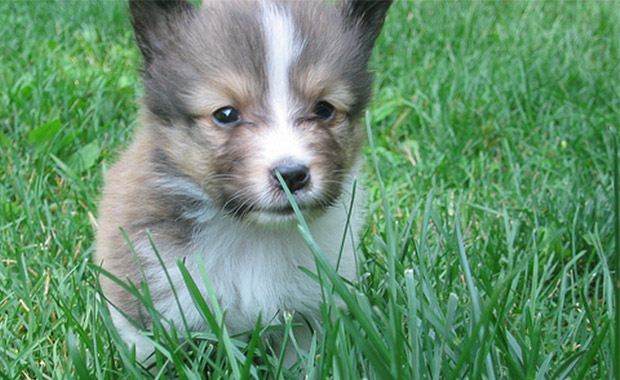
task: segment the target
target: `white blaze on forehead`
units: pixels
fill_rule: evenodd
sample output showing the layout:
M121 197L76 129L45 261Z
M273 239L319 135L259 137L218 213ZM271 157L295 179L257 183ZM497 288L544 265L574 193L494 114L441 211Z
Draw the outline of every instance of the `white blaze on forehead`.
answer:
M266 61L268 88L267 100L271 117L271 124L262 145L263 155L269 165L276 164L279 159L293 158L307 164L309 160L307 149L301 137L295 130L292 118L293 113L289 80L289 71L291 65L299 55L302 49L302 44L296 39L294 23L290 15L273 3L265 2L263 7L262 24L264 32L266 51Z
M290 104L289 97L289 82L288 78L290 65L296 59L300 52L301 47L295 40L295 30L294 25L289 15L275 5L266 3L263 8L263 15L262 19L265 36L267 72L268 77L269 99L270 105L277 121L280 122L288 121L288 116Z

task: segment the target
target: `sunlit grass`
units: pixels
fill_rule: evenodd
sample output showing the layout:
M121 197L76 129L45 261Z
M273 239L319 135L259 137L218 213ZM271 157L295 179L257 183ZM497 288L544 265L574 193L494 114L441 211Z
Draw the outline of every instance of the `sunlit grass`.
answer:
M156 373L176 372L180 378L264 378L297 378L299 370L314 378L370 379L499 379L612 378L616 310L613 284L615 243L613 189L614 144L620 106L620 11L614 2L458 2L399 2L394 5L372 61L378 85L368 118L373 144L368 144L364 184L369 205L361 252L361 277L354 288L347 287L327 266L319 277L327 292L323 333L293 371L282 367L279 358L260 338L260 328L248 342L227 335L217 310L209 310L194 293L210 328L187 339L184 329L169 331L164 320L157 324L152 338L159 344ZM134 362L131 351L119 344L105 308L96 300L98 272L90 262L99 191L105 170L130 139L140 92L138 78L139 54L134 45L123 2L27 2L0 2L0 332L0 378L144 378L152 375ZM345 313L331 301L339 297L349 306Z

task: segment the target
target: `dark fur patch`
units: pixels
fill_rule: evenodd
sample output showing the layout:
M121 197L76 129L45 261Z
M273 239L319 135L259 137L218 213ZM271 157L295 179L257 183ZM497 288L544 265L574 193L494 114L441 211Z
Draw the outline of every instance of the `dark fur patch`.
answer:
M176 6L170 14L162 7L132 7L133 22L141 49L145 58L144 82L146 90L146 102L150 110L162 119L178 120L183 118L201 116L189 107L187 98L200 93L200 87L210 87L222 91L227 91L229 75L237 75L253 81L250 87L258 89L258 93L265 93L267 84L262 80L265 76L264 49L261 33L260 25L255 16L257 5L253 2L237 1L237 6L230 6L229 1L216 1L207 8L196 10L189 6ZM147 9L148 13L142 14L138 12ZM242 104L245 99L234 99Z

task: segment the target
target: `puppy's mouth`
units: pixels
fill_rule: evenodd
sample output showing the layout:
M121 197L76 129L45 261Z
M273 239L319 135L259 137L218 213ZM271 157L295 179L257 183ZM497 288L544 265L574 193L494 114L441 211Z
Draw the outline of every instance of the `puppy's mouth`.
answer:
M280 215L287 216L295 213L295 212L292 206L291 206L286 207L264 208L255 209L254 212L259 212L269 214ZM300 211L304 212L306 208L300 207L299 206Z
M271 207L263 205L241 204L233 205L229 203L225 209L229 214L242 220L262 225L269 225L278 226L294 224L298 222L298 217L291 204L285 205L275 205ZM298 202L297 205L301 213L306 220L312 219L322 214L327 209L333 205L336 199L324 199L324 200L307 203Z
M279 207L262 207L253 209L252 212L257 213L262 213L267 215L282 216L286 217L291 216L296 217L296 213L291 204L287 206ZM332 205L333 201L325 204L320 204L302 205L298 204L297 207L301 213L301 214L305 216L310 215L315 215L323 211Z
M287 217L296 215L295 211L291 205L283 206L266 207L264 206L254 206L250 205L241 209L233 210L229 209L228 211L239 217L244 217L251 213L260 214L270 215L277 216L283 216ZM308 205L302 205L298 204L297 206L302 214L319 212L323 207Z
M289 206L290 207L264 208L259 208L247 213L244 217L244 220L260 225L271 227L283 227L295 225L299 222L299 219L293 208ZM325 211L325 207L300 207L299 208L303 217L306 221L310 220L320 215Z

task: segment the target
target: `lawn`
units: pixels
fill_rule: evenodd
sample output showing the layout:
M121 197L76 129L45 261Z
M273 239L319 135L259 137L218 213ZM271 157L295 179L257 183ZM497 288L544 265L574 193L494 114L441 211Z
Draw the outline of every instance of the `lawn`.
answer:
M620 7L612 1L396 1L372 59L376 80L375 99L367 116L372 136L366 150L367 225L360 250L362 264L359 282L350 290L326 266L322 280L327 292L324 333L297 367L290 371L280 367L279 357L256 338L247 343L226 335L217 324L186 341L177 336L184 331L155 331L161 344L157 360L163 377L172 370L182 379L216 378L298 378L298 370L318 379L620 379L619 323L618 253L617 206L614 202L614 152L620 120ZM99 194L105 171L131 139L141 89L137 72L140 62L123 1L0 1L0 379L91 379L144 378L151 375L131 360L132 352L118 344L105 309L97 300L97 271L91 260ZM349 312L335 308L329 294L336 294L348 302Z

